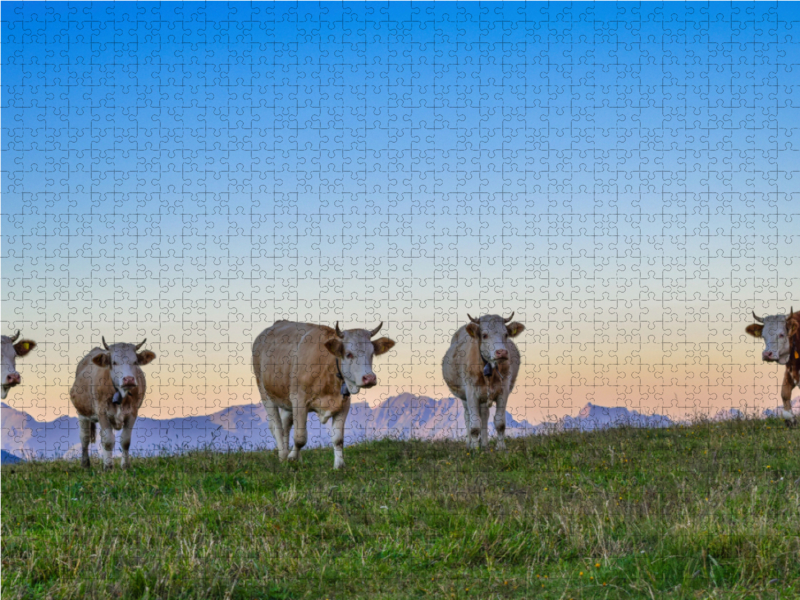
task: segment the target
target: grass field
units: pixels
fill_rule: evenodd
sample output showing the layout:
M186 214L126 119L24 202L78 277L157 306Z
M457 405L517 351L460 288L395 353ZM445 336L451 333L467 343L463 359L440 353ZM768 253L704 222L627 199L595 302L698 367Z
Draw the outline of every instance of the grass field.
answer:
M800 430L788 430L780 420L743 420L657 430L618 429L588 434L568 433L511 440L509 452L468 453L463 443L382 441L345 448L346 470L334 473L332 449L305 450L301 464L279 464L276 452L200 453L134 460L131 471L102 472L99 461L85 474L76 462L54 461L2 467L2 598L484 598L800 598Z

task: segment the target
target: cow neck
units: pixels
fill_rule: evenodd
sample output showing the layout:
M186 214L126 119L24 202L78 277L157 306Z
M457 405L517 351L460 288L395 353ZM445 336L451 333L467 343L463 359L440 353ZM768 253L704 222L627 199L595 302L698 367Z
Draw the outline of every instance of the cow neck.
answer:
M336 376L342 382L340 392L343 398L343 399L347 400L351 395L346 383L341 372L338 358L336 358L336 367L337 371Z
M123 401L122 393L112 384L114 388L114 394L111 396L110 401L113 405L122 405ZM132 393L138 393L138 389L136 392L129 392L126 398L130 397Z

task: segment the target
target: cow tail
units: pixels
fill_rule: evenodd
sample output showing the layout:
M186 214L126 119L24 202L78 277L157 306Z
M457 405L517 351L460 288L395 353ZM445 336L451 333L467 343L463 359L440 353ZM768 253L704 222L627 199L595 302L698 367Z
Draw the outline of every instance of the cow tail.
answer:
M90 425L90 443L95 443L96 437L96 423L92 422Z

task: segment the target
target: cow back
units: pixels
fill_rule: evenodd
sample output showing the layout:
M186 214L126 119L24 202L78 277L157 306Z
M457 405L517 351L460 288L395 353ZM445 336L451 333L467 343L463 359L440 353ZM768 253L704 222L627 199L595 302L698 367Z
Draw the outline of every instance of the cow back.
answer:
M339 393L335 375L335 357L328 352L323 344L336 335L332 328L320 325L285 321L279 321L259 334L253 345L253 368L257 383L273 400L288 405L293 389L301 388L310 399Z

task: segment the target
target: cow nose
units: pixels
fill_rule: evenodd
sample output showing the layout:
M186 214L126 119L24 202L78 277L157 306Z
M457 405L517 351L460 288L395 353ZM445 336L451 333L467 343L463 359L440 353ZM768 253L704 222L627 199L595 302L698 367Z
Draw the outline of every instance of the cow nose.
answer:
M16 385L20 383L21 379L20 374L15 372L8 375L6 379L6 383L9 385Z
M770 351L766 351L762 353L762 358L767 360L772 359L773 353Z
M376 384L377 383L377 379L375 375L373 374L367 374L369 375L364 375L362 378L362 383L364 387L368 386L372 386Z
M125 387L134 386L136 385L135 378L131 376L128 376L123 378L122 382L122 386Z
M495 354L496 358L501 359L507 359L508 357L508 351L505 349L499 349L495 351Z

